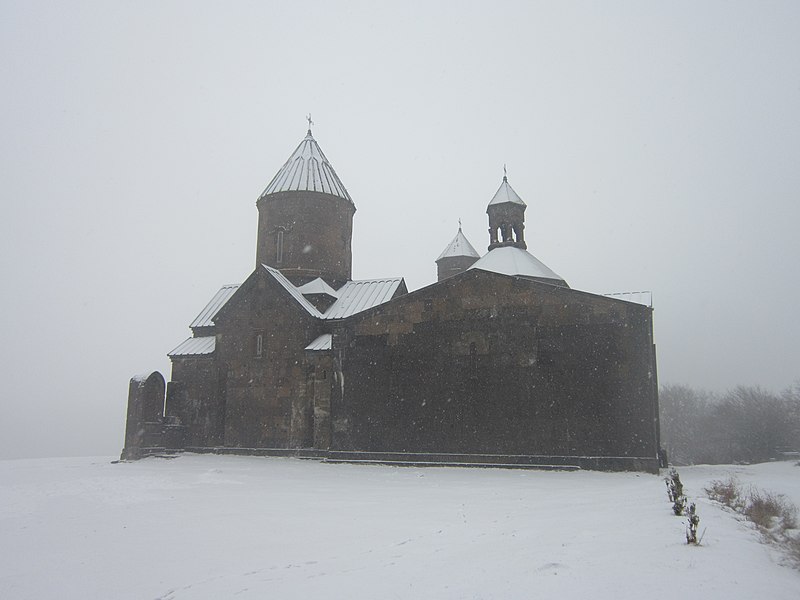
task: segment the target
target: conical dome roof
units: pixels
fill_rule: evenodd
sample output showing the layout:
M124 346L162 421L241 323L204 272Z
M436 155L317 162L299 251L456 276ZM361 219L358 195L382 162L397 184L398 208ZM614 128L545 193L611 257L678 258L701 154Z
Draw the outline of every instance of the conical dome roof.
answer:
M352 199L318 144L309 129L306 136L283 166L274 177L261 195L259 199L271 194L290 191L307 191L325 193L348 200L353 205Z
M508 203L518 204L522 206L527 206L524 202L509 184L506 176L504 176L503 181L488 206L510 202Z
M458 232L455 237L447 246L436 260L437 262L443 258L452 257L460 257L464 256L469 257L480 258L480 256L464 235L460 226Z

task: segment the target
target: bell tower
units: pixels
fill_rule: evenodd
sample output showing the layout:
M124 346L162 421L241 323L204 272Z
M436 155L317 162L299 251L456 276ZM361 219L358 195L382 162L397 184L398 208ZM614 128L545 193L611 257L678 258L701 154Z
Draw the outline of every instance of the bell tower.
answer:
M502 183L487 207L487 212L489 219L489 228L490 240L489 251L501 247L514 247L524 250L528 249L524 237L524 225L526 205L510 185L506 174L504 175Z
M256 202L259 214L256 265L265 264L277 269L295 285L300 286L319 277L335 289L339 288L352 277L352 254L351 245L353 218L356 208L347 191L313 136L310 117L306 136L268 185Z

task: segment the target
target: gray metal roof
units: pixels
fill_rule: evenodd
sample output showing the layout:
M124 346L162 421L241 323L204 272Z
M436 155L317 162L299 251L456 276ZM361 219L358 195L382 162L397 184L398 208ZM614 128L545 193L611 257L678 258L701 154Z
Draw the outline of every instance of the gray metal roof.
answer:
M296 287L278 270L266 265L262 265L292 296L309 314L318 318L327 319L338 319L345 318L388 301L394 294L402 282L403 278L394 278L356 281L350 281L345 284L335 293L338 298L324 314L320 313L302 294L300 288Z
M266 265L261 266L281 285L304 310L314 317L327 320L345 318L383 303L391 299L403 282L403 278L391 278L355 281L349 281L337 291L320 279L321 285L313 281L303 286L296 287L278 270ZM240 286L236 285L227 285L222 287L192 323L190 327L214 327L213 317L227 302ZM323 289L338 300L323 314L304 297L303 293L316 293ZM213 336L190 338L168 355L200 354L213 352L213 345L205 352L199 352L196 348L205 348L205 346L196 346L196 340L214 340Z
M508 202L525 206L527 206L509 184L506 176L504 176L503 181L489 204L489 206Z
M511 246L494 248L471 266L467 270L478 269L513 276L522 276L563 281L561 277L528 252L519 248Z
M447 257L460 257L465 256L469 257L480 258L480 256L464 235L460 226L458 232L452 241L448 245L436 260L436 262Z
M330 350L332 345L332 335L329 333L323 334L318 337L307 346L304 350L311 351L321 351Z
M213 317L230 298L238 288L239 284L226 285L221 288L203 309L190 325L190 328L203 327L210 327L214 326Z
M287 191L309 191L325 193L345 199L352 203L352 199L309 130L297 148L261 194L260 198L275 193Z
M356 281L350 281L337 291L339 299L325 312L324 319L338 319L345 318L383 303L391 299L403 281L403 278L390 278L388 279L380 279Z
M215 350L215 336L204 336L202 337L193 337L186 340L177 347L168 353L168 357L198 355L205 355L212 354Z

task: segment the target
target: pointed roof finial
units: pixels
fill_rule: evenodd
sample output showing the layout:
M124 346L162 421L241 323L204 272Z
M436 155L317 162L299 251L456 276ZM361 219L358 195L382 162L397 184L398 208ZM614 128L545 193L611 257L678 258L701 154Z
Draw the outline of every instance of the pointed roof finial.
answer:
M342 198L352 203L352 199L311 133L310 128L308 133L267 186L259 198L282 192L291 192L302 191L319 192Z
M308 128L307 135L312 135L312 131L311 131L313 123L312 117L310 112L305 119L308 121Z
M477 260L480 256L469 242L459 226L459 230L456 235L436 260L436 262L449 257L473 257Z
M507 182L507 171L506 164L503 165L504 174L503 181L506 182Z

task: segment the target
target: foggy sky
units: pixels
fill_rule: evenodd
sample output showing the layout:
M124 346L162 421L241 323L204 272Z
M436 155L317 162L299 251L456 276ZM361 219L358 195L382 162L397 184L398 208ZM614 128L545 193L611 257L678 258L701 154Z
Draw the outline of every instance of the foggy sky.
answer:
M356 203L353 277L403 276L412 291L435 281L435 259L457 231L459 217L469 241L483 254L488 244L486 209L508 165L509 182L526 203L528 250L581 291L653 291L660 381L720 391L743 383L777 391L800 379L797 309L800 207L800 4L793 2L402 2L391 6L367 2L12 2L0 1L0 103L3 216L0 225L3 333L0 399L0 457L119 453L122 446L128 379L134 374L157 369L169 377L167 353L189 335L188 324L222 284L242 282L255 267L256 199L306 133L305 114L313 113L315 136Z

